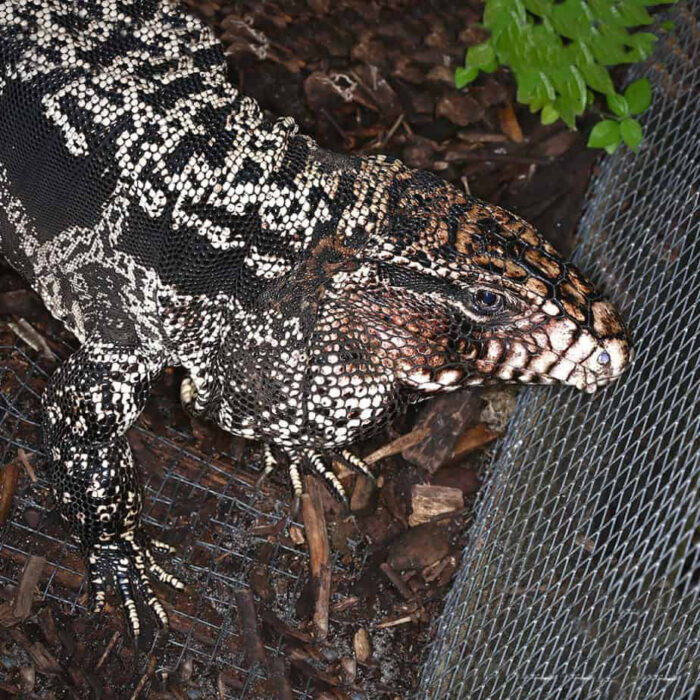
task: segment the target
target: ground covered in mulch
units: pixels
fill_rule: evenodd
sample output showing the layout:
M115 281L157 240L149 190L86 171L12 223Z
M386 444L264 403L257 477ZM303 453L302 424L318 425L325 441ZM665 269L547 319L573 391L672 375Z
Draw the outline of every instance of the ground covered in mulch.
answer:
M190 584L186 594L158 590L167 601L173 628L168 639L149 633L136 651L129 641L115 598L109 615L87 616L82 562L58 523L43 476L37 423L38 397L50 373L76 344L17 275L0 266L0 350L2 365L0 443L8 463L0 479L0 518L7 518L0 549L0 693L37 697L166 698L253 697L405 698L416 683L422 658L469 535L469 523L489 452L513 409L513 391L460 392L414 408L391 429L357 449L372 462L378 484L341 469L338 474L352 497L349 515L311 478L298 516L290 514L287 479L276 474L259 489L260 448L186 417L177 400L181 373L166 371L130 440L144 472L148 529L177 549L170 568ZM481 79L465 93L454 89L453 73L468 46L482 40L479 3L442 0L420 3L397 0L281 0L276 3L189 0L188 5L213 26L228 52L231 80L273 115L290 114L324 146L339 151L394 154L413 167L432 169L473 194L506 207L529 219L564 252L570 252L595 154L586 150L584 136L557 124L545 127L514 102L514 85L505 71Z

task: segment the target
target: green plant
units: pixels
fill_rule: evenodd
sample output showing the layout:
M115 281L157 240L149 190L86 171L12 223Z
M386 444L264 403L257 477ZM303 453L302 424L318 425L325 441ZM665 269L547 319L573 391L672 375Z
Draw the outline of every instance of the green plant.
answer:
M529 105L531 112L539 112L543 124L552 123L560 118L574 130L576 118L593 105L596 92L605 95L610 114L601 114L604 118L593 127L588 142L589 146L614 152L622 141L636 152L643 138L641 124L633 117L647 109L651 101L651 86L646 78L633 82L621 95L616 92L608 68L619 64L640 62L648 57L656 40L654 33L629 30L652 23L647 6L672 3L674 0L527 0L486 0L483 24L491 32L488 40L467 50L464 67L456 68L455 85L461 89L476 79L480 72L494 72L500 65L510 67L517 84L517 101Z

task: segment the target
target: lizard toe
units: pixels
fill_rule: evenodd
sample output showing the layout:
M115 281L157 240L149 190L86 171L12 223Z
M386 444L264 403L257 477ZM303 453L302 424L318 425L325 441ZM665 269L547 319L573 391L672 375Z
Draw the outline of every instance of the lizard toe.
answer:
M306 450L305 455L310 465L317 474L322 477L332 495L344 506L346 510L349 510L349 501L345 489L338 478L319 453L312 450Z
M88 556L88 561L90 584L90 609L98 613L104 608L107 581L114 581L119 592L129 628L134 641L140 637L142 630L142 622L137 603L137 594L153 614L159 627L167 629L169 625L167 613L162 603L154 591L151 583L153 579L179 590L185 589L185 584L180 579L164 570L155 560L151 549L161 552L172 552L171 546L158 541L150 541L139 531L131 531L114 540L94 545Z

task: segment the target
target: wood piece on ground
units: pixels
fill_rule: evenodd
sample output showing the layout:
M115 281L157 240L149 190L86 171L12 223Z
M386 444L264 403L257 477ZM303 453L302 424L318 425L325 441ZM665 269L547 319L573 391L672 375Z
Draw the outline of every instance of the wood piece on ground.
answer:
M428 428L428 434L422 441L402 451L404 459L433 473L451 459L460 435L465 431L466 427L478 421L481 409L481 401L479 392L472 389L465 389L434 399L425 407L419 417L419 427Z
M509 102L499 110L498 114L501 128L504 134L506 134L511 141L517 143L522 143L524 140L523 134L512 104Z
M307 677L318 680L334 687L339 685L341 681L340 677L324 671L308 661L314 656L310 656L307 650L299 648L293 648L289 650L288 657L290 664Z
M400 453L404 450L422 441L429 433L429 428L424 426L399 437L387 444L383 446L364 458L366 464L371 465L383 459Z
M450 537L449 524L444 520L425 523L411 528L392 543L387 561L393 569L400 571L422 569L450 554L449 541Z
M299 526L295 525L291 525L289 529L289 535L291 540L295 545L299 546L305 543L305 538L302 530Z
M409 525L413 527L428 522L437 516L464 508L464 496L460 489L451 487L426 484L415 484L412 488L412 511L409 517Z
M105 662L114 648L120 636L120 631L115 631L110 639L94 670L98 670Z
M357 671L357 660L354 658L345 656L341 660L341 667L348 683L353 683L356 677Z
M263 662L265 658L265 652L257 621L253 594L250 589L243 589L235 592L235 596L237 605L244 650L247 662L251 665L256 662Z
M33 483L36 483L38 479L30 459L24 449L20 448L18 450L18 457L22 465L25 469L29 477Z
M308 643L312 642L312 636L309 634L289 625L275 614L270 608L263 607L260 614L263 621L278 633L284 637L295 639L304 643Z
M156 662L155 655L152 654L149 659L148 666L146 670L139 681L131 696L130 700L136 700L144 689L147 682L155 670L155 666Z
M353 645L356 658L359 663L365 663L370 657L372 653L371 643L369 635L366 629L360 628L355 633L353 640Z
M61 642L52 612L52 608L48 605L44 605L39 611L36 617L37 622L44 636L44 637L51 647L56 648L61 644Z
M500 433L493 431L484 423L480 423L467 429L459 438L454 447L452 455L452 460L457 459L469 453L482 448L500 437Z
M342 612L356 605L360 602L360 598L356 596L350 596L342 600L338 601L332 605L332 609L334 613Z
M317 639L326 639L328 632L328 621L331 581L330 548L321 492L321 487L316 478L312 476L305 476L306 493L302 494L302 514L308 543L312 580L315 591L315 611L313 617L314 627Z
M217 679L217 689L219 700L225 700L226 694L226 689L224 679L222 673L223 672L219 672Z
M0 482L0 527L3 527L7 522L12 506L14 493L16 488L19 470L17 462L19 460L15 460L3 466Z
M374 483L368 478L358 473L355 484L350 501L350 510L354 513L371 510L377 499L377 490Z
M14 597L13 606L13 614L19 621L24 620L30 615L33 601L34 591L40 579L46 561L43 557L31 556L26 562Z
M0 314L20 316L33 320L40 320L46 312L40 299L37 294L28 289L17 289L0 293Z
M269 680L269 688L271 695L276 700L292 700L293 696L290 678L287 666L283 657L279 656L275 656L269 660L268 666Z
M408 615L396 619L383 621L377 624L377 628L382 629L401 625L406 624L417 621L416 617L413 615Z
M42 643L37 641L31 642L23 632L18 628L12 628L7 631L13 641L23 648L31 658L38 672L49 675L57 675L63 670L54 656Z
M481 488L481 482L478 477L476 469L466 465L464 466L460 465L444 466L434 474L432 481L433 485L444 486L456 488L461 490L463 494L468 495L476 493Z
M413 596L412 591L397 571L396 571L387 563L385 562L380 565L380 569L383 571L405 600L410 600Z
M269 582L268 576L269 566L274 550L273 543L266 541L260 545L256 554L256 563L252 568L249 579L250 585L254 592L264 601L270 601L274 596L274 592Z
M20 338L37 352L41 353L45 360L55 362L59 360L48 344L44 337L24 318L18 318L16 322L10 322L7 324Z

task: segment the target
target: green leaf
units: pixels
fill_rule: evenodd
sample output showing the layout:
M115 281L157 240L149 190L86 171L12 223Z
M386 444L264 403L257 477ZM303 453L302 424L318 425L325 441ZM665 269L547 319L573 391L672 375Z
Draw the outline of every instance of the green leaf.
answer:
M559 114L557 110L550 104L548 104L543 107L541 114L541 123L544 125L548 125L554 123L559 118Z
M617 121L611 120L605 120L598 122L593 128L588 139L587 146L594 148L606 148L613 145L617 147L621 140L620 125Z
M651 105L651 86L648 78L643 78L633 82L625 89L624 96L629 106L629 110L631 114L639 114L645 111Z
M462 67L458 67L455 71L455 84L458 89L462 89L463 88L474 80L475 80L479 73L479 68L475 67L466 68Z
M674 30L675 28L675 23L672 21L668 20L661 23L660 26L662 29L669 32Z
M570 129L575 130L576 128L575 117L576 115L574 106L568 98L561 96L554 101L554 107L557 111L562 119Z
M624 26L633 27L650 24L653 21L651 16L643 5L627 0L621 0L618 4L620 15L624 21Z
M620 143L619 139L616 143L612 144L609 145L605 147L606 152L611 155L615 152L620 144Z
M594 62L589 64L583 65L578 64L579 69L586 83L593 89L603 94L609 94L614 93L614 86L610 77L608 70L600 64Z
M591 25L585 3L580 0L564 0L563 2L555 4L549 16L553 26L562 35L571 39L584 38L589 34Z
M496 71L499 65L495 57L494 60L484 65L480 66L480 69L484 72L488 73L492 73Z
M487 66L496 61L496 56L494 48L489 41L488 41L481 44L470 47L467 52L466 61L466 68Z
M632 49L621 62L627 62L631 63L644 61L651 55L654 45L658 39L654 34L647 32L638 32L629 36L628 43Z
M627 117L630 113L630 108L625 97L616 93L607 95L607 104L613 113L620 117Z
M541 17L545 17L548 16L552 8L552 2L549 0L524 0L524 7L530 12Z
M637 152L643 139L643 132L640 124L635 118L625 118L620 124L620 134L626 145L635 152Z

